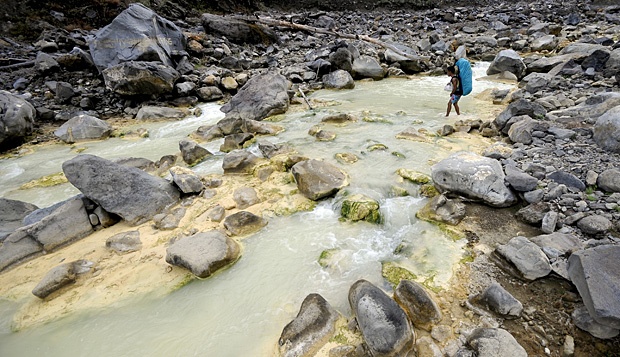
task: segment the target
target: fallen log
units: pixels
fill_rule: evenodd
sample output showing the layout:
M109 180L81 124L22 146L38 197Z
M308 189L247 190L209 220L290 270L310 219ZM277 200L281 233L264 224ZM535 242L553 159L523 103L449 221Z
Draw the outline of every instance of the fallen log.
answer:
M241 16L233 16L234 19L251 23L258 23L271 26L283 27L306 32L326 34L348 39L359 40L373 44L390 50L401 56L414 61L425 61L429 60L429 57L410 54L404 52L395 46L372 37L365 35L357 35L339 32L331 30L305 25L298 24L290 22L265 18Z
M29 61L25 62L17 63L13 64L4 66L0 66L0 71L8 70L12 70L26 67L30 67L35 65L35 61Z

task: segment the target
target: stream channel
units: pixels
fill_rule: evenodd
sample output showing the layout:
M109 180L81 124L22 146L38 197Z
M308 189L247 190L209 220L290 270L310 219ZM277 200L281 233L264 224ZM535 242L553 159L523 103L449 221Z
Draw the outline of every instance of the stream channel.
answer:
M285 217L270 217L268 226L243 241L243 257L231 267L205 280L196 280L162 298L145 296L102 309L71 315L44 325L15 332L11 330L12 315L24 302L0 297L0 356L273 356L282 328L295 317L302 301L309 293L318 293L346 317L351 316L347 298L349 287L362 277L391 293L391 286L381 277L381 261L394 261L415 273L420 281L448 290L454 266L463 258L464 240L454 242L433 225L416 219L415 214L428 200L420 196L417 186L403 181L394 172L401 167L430 174L431 165L459 150L479 151L490 143L479 137L460 134L433 138L427 143L395 139L396 134L410 127L425 128L432 132L459 119L491 119L499 107L475 97L488 88L509 89L511 85L482 80L474 80L474 91L460 102L462 115L444 118L448 94L442 89L449 79L443 76L356 82L356 89L341 91L320 90L308 97L325 104L312 110L304 109L291 110L276 123L287 129L277 136L260 138L273 142L288 142L303 155L336 164L349 174L351 185L345 189L348 193L362 193L379 201L384 222L379 225L362 222L353 223L340 221L339 196L320 201L314 210ZM201 125L216 123L223 115L216 104L201 105L202 115L175 122L141 123L151 134L145 139L112 138L104 141L67 145L48 145L22 157L0 160L0 195L45 207L79 193L69 184L26 190L18 188L26 182L61 171L61 163L77 155L76 148L105 158L142 157L155 160L164 155L178 152L178 142ZM339 135L333 142L320 142L307 133L325 114L350 113L361 120L344 126L326 124L322 127ZM202 144L216 155L192 169L201 174L220 173L223 154L218 150L222 140ZM318 257L326 249L335 249L337 259L327 268L319 266ZM360 160L352 164L339 163L333 155L343 152L354 153ZM395 255L393 251L402 244L412 247L407 255ZM476 64L473 77L483 77L487 64ZM369 151L367 147L378 143L386 145L388 150ZM406 189L409 196L394 195L394 185Z

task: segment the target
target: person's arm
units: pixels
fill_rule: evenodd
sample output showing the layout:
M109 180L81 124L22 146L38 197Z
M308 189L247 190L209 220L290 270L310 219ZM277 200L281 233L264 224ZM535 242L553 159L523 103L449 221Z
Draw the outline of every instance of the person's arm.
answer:
M451 91L450 95L454 95L457 89L458 82L456 78L452 77L451 80L452 87L452 91Z

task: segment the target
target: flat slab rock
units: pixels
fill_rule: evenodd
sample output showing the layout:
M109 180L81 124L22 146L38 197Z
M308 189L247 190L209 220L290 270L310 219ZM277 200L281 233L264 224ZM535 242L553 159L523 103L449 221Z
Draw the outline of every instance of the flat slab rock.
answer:
M195 275L200 278L204 278L208 277L220 269L235 262L240 257L240 247L235 241L219 231L211 231L198 233L192 236L174 242L167 250L166 260L169 264L185 268L189 270Z
M539 246L524 237L519 236L511 239L507 244L498 246L496 252L514 265L526 280L534 280L548 275L551 271L550 263L547 257Z
M572 282L577 288L589 313L597 323L620 330L620 271L617 264L620 260L620 245L603 245L575 252L568 258L568 272Z

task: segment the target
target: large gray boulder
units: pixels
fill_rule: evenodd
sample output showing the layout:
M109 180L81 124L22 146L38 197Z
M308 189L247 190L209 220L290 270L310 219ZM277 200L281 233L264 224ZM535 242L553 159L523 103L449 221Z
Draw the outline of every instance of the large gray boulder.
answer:
M431 168L431 176L434 184L437 189L442 192L447 192L456 193L472 199L480 200L487 204L496 207L507 207L517 202L517 198L509 188L504 184L505 175L500 163L497 160L481 156L471 152L460 152L454 154L438 163Z
M31 134L33 129L33 125L36 117L36 112L33 106L25 100L6 91L0 90L0 148L13 146L20 143L24 137Z
M499 74L507 71L515 75L519 80L525 76L526 70L526 66L518 53L511 49L507 49L499 52L487 70L487 75Z
M354 78L371 78L377 80L383 79L385 74L385 70L381 66L377 60L371 57L367 56L361 56L354 59L352 65L352 69L351 73Z
M304 300L296 317L288 324L284 328L278 342L280 356L287 357L314 356L329 340L334 334L336 330L335 325L341 315L319 294L310 294Z
M578 236L571 234L556 232L549 234L541 235L530 238L530 241L536 244L547 252L552 250L558 254L556 255L567 255L571 252L582 249L582 243Z
M522 236L518 236L513 238L504 245L500 245L496 248L495 252L513 264L525 279L530 280L534 280L541 277L547 276L551 271L551 267L548 258L539 246Z
M415 335L406 314L401 307L382 290L365 280L359 280L349 289L349 303L365 342L372 356L383 357L405 356L413 347Z
M598 175L596 182L598 188L606 192L612 192L610 193L620 192L620 169L613 168L604 171Z
M527 357L528 355L525 350L508 331L498 328L476 328L467 339L467 344L473 348L477 357L497 357L501 356L520 357Z
M408 280L401 280L394 292L394 299L404 310L415 327L430 331L433 324L438 323L442 317L441 312L437 304L423 286L416 282Z
M620 153L620 105L619 105L609 110L598 118L594 126L593 135L594 140L597 144L599 146L605 150L616 153Z
M116 214L131 224L138 224L150 219L155 215L179 200L179 191L166 180L152 176L145 172L136 168L124 166L93 155L80 155L62 164L63 170L68 180L87 197L95 202L107 211Z
M186 40L181 30L173 23L159 16L153 11L141 4L133 3L109 24L96 32L89 42L90 53L95 64L100 71L130 61L148 61L159 62L164 65L174 68L176 65L174 57L179 55L185 50Z
M130 96L141 95L148 95L157 96L165 93L169 93L173 90L175 81L180 77L180 73L173 68L160 62L133 61L131 62L126 62L104 69L102 73L105 81L106 87L110 90L122 95Z
M229 238L223 233L215 231L204 232L198 233L192 236L178 240L168 247L166 257L166 262L172 265L179 266L188 269L195 275L200 278L206 278L222 268L236 262L240 255L240 247L233 239Z
M279 42L277 35L271 30L258 24L250 24L244 21L217 15L205 13L201 18L201 22L204 29L207 34L226 37L229 41L240 44L262 44L267 45L271 43Z
M317 160L306 160L297 163L292 167L291 171L295 179L298 188L303 195L308 198L315 201L334 194L342 188L349 184L347 175L337 167L329 163Z
M79 141L106 138L112 133L112 127L106 122L93 116L82 114L72 118L55 131L54 134L56 136L66 143L74 143Z
M0 198L0 242L4 240L8 235L23 225L22 220L32 212L39 208L35 205L25 202L3 198Z
M620 245L602 245L572 253L568 260L568 272L572 282L576 286L591 317L601 324L616 329L620 329L620 276L617 265L620 260Z
M287 91L291 83L283 75L272 72L268 72L251 78L237 93L228 103L222 106L220 110L226 114L226 119L248 119L260 121L267 117L286 112L289 106L289 97Z
M340 69L325 75L322 78L323 84L325 88L330 89L354 89L355 85L353 78L349 72Z

